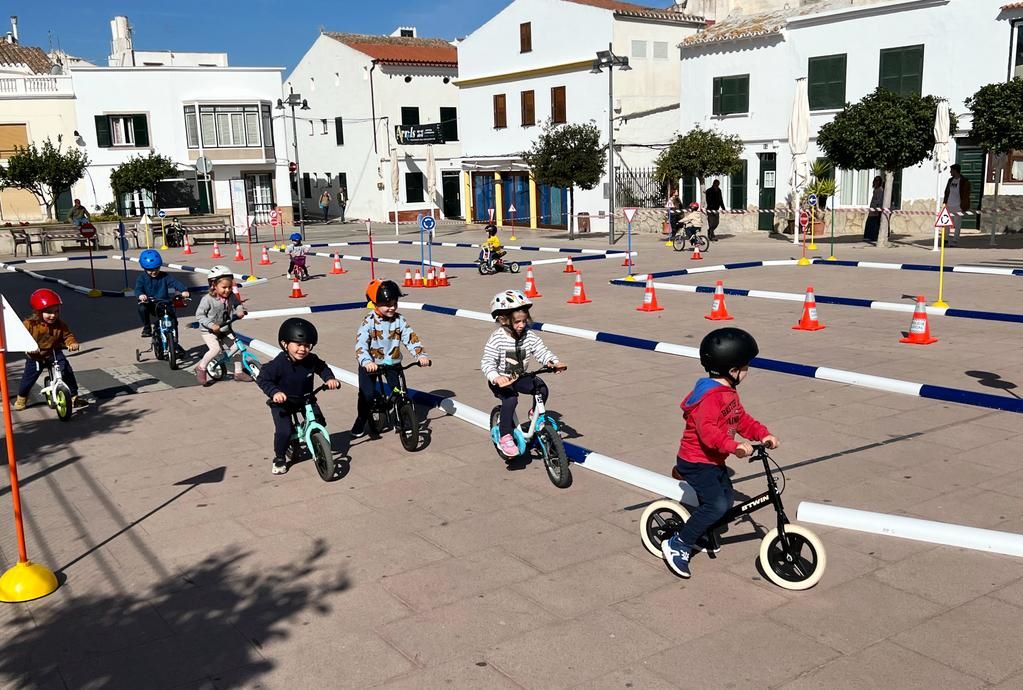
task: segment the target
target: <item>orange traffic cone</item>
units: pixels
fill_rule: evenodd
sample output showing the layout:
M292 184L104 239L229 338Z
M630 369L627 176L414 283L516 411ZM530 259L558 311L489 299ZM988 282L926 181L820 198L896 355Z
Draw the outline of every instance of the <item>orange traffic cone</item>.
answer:
M920 295L917 299L916 305L910 327L907 337L901 338L899 342L911 344L926 345L934 343L939 340L932 337L930 332L925 300L924 296Z
M186 233L183 238L183 247L184 245L183 255L190 255L194 253L189 242L189 239Z
M528 266L527 269L527 274L524 295L529 298L538 298L543 296L536 290L535 279L532 266Z
M717 280L716 284L713 302L711 312L705 316L706 319L713 320L732 320L733 318L728 312L725 305L725 297L723 289L723 281Z
M263 245L261 259L258 265L271 265L272 263L269 257L267 247Z
M343 274L347 272L342 266L341 259L339 254L335 253L334 258L332 269L330 274L334 275L338 275Z
M213 252L210 258L217 259L222 258L222 255L220 251L218 242L215 240L213 247Z
M241 249L240 243L236 243L236 250L234 255L233 260L237 262L246 260L244 256Z
M419 268L416 268L415 275L413 280L413 284L411 287L423 287L423 278Z
M404 280L403 287L413 287L413 280L412 276L411 269L407 268L406 271Z
M302 292L299 280L297 278L293 280L293 284L291 293L290 298L303 298L308 296Z
M577 271L574 267L573 261L571 256L569 256L565 267L562 273L574 273Z
M644 294L643 304L636 308L637 311L651 312L664 310L659 305L656 298L653 276L648 274Z
M444 265L441 265L437 282L437 287L446 287L450 285L450 284L446 275L446 271Z
M801 330L812 331L821 330L826 327L819 322L814 292L812 286L808 286L804 302L801 321L792 327L793 330Z
M427 270L426 280L425 281L425 287L432 288L437 286L435 276L435 272L433 266L429 266Z
M629 267L634 266L630 254L626 253L622 264L620 265L623 267Z
M586 295L583 281L581 271L577 271L572 296L567 302L569 304L582 304L589 303L593 300L588 299Z
M702 260L702 255L699 248L699 244L694 244L694 248L692 253L690 259L694 261L698 260Z

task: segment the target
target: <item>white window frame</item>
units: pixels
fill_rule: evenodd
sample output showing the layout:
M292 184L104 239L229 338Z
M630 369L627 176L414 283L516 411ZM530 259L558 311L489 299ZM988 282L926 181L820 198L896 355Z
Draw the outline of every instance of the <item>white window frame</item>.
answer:
M873 191L873 179L880 173L876 170L853 170L835 169L835 176L837 187L833 208L864 207L869 204Z
M111 147L135 147L134 115L110 115L108 118L110 127L111 143Z
M186 135L186 145L189 149L244 148L261 148L272 145L268 142L273 133L265 131L268 126L272 127L272 122L266 117L268 108L264 102L257 103L211 104L199 104L197 115L193 105L186 106L184 112ZM204 134L203 120L212 124L212 136L215 141L209 141ZM192 122L194 122L194 132L189 131Z
M647 59L647 41L634 39L631 40L630 53L630 57L633 59Z

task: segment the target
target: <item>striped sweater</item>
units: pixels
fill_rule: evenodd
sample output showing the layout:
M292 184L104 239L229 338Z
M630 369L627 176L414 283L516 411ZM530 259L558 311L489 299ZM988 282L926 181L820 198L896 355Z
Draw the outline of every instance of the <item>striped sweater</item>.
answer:
M481 362L481 370L491 384L500 376L512 375L523 372L530 356L536 359L542 367L557 360L556 355L547 348L535 331L530 330L519 340L514 339L504 327L499 327L491 335L485 345Z

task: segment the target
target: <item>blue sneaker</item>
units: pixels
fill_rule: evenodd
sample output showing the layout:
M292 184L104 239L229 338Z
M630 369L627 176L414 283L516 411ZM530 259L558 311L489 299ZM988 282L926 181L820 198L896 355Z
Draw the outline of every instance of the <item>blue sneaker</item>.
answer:
M669 568L678 576L687 579L691 577L689 565L690 555L693 548L681 542L675 535L667 540L662 541L661 548L665 561Z

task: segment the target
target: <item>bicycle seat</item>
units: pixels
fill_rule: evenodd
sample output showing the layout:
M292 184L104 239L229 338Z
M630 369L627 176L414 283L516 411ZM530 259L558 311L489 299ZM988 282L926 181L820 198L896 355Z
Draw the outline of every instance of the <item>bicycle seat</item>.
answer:
M671 474L672 478L678 481L685 481L684 476L679 472L677 467L673 467Z

